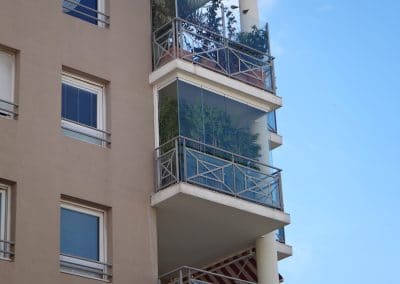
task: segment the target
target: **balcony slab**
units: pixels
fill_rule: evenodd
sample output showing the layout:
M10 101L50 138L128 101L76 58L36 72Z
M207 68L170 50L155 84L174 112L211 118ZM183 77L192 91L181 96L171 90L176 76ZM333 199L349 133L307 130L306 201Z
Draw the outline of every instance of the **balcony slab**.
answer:
M256 238L275 230L290 223L290 216L282 211L257 204L197 186L181 182L155 193L151 198L151 204L157 211L158 248L159 260L159 272L163 273L183 265L188 265L200 267L217 260L224 256L229 255L254 245Z
M282 260L288 257L292 256L292 246L277 241L276 244L277 250L278 260Z
M211 89L217 92L225 95L231 98L248 104L268 112L276 109L282 106L282 98L272 93L247 84L235 79L184 60L180 59L174 59L152 72L149 76L149 83L154 86L164 86L177 78L184 80L196 85L199 85L205 88Z
M282 145L283 141L283 140L282 136L276 133L270 132L270 138L269 136L270 145L271 149L274 149Z

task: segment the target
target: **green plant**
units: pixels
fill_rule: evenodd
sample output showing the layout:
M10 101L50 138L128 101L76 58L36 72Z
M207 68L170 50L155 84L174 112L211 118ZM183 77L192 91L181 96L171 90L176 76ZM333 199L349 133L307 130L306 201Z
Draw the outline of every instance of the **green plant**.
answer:
M249 32L241 32L237 34L237 41L244 45L248 46L259 51L264 53L268 53L269 44L267 24L265 27L260 29L255 26L253 26L251 31Z
M240 116L233 117L230 115L221 107L203 104L199 101L194 103L182 103L180 106L180 122L182 126L182 131L191 138L205 143L209 145L224 149L256 160L260 155L260 146L257 142L258 138L258 134L251 133L251 129L248 127L239 127Z

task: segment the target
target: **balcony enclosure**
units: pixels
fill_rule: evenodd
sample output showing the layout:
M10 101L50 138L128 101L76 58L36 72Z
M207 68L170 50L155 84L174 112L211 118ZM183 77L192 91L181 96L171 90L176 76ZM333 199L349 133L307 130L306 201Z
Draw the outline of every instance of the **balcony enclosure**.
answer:
M184 182L193 184L249 201L277 209L283 209L282 202L280 176L280 170L268 165L269 155L269 128L270 114L263 111L200 87L194 86L179 79L159 91L158 109L159 133L159 146L156 150L156 160L157 192L175 183Z
M239 10L239 0L159 0L153 0L152 4L153 44L153 69L157 69L169 62L177 58L194 63L256 87L275 93L275 89L273 69L273 59L270 54L268 26L264 24L260 26L256 25L246 30L241 30L240 17L243 12Z

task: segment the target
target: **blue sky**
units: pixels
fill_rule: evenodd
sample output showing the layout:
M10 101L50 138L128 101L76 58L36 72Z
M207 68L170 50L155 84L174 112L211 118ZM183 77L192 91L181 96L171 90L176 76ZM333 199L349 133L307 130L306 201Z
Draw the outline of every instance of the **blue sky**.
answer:
M287 229L287 243L294 245L294 256L279 263L286 283L328 284L359 283L367 284L372 283L399 284L397 272L400 266L400 166L400 91L400 1L390 0L373 1L339 0L334 1L312 0L295 1L283 0L262 0L270 27L273 54L276 58L276 69L278 93L284 99L284 107L278 111L278 128L284 139L284 146L274 152L274 161L276 166L283 168L285 207L292 216L292 223Z

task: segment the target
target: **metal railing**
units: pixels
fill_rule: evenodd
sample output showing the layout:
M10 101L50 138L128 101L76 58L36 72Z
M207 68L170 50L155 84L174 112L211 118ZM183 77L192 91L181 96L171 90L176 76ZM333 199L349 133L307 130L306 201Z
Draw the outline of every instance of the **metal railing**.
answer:
M199 269L186 266L184 266L173 271L160 276L159 279L158 284L216 284L221 283L244 284L257 284L254 282L247 281L217 273Z
M62 6L64 13L74 12L75 13L79 15L81 19L86 20L90 22L92 21L96 23L98 25L107 26L107 28L110 24L110 16L99 10L94 9L85 5L81 4L80 1L74 0L62 0Z
M160 191L169 186L176 183L183 182L199 185L206 188L266 206L282 210L283 208L281 182L281 170L263 163L225 150L214 146L208 145L186 137L179 136L163 144L155 150L156 180L156 191Z
M284 228L278 228L280 229L276 230L276 240L281 243L285 244L285 232Z
M266 53L260 51L251 47L229 39L220 34L207 29L207 28L194 24L179 18L177 18L162 26L153 32L153 68L157 69L172 60L179 58L218 72L256 87L275 93L275 83L274 74L273 57Z
M0 99L0 116L7 117L15 119L18 115L18 110L17 112L18 106L18 105L8 101Z
M94 260L81 257L64 254L60 254L60 267L62 272L70 273L97 279L102 279L107 281L111 281L112 277L112 264L102 262Z
M67 132L66 135L88 142L104 146L109 146L111 143L111 133L103 130L92 127L64 118L62 118L62 122L61 127L63 130ZM72 133L72 135L67 133Z
M10 241L4 240L0 240L0 259L2 258L4 259L11 260L13 259L15 254L14 249L15 243Z

